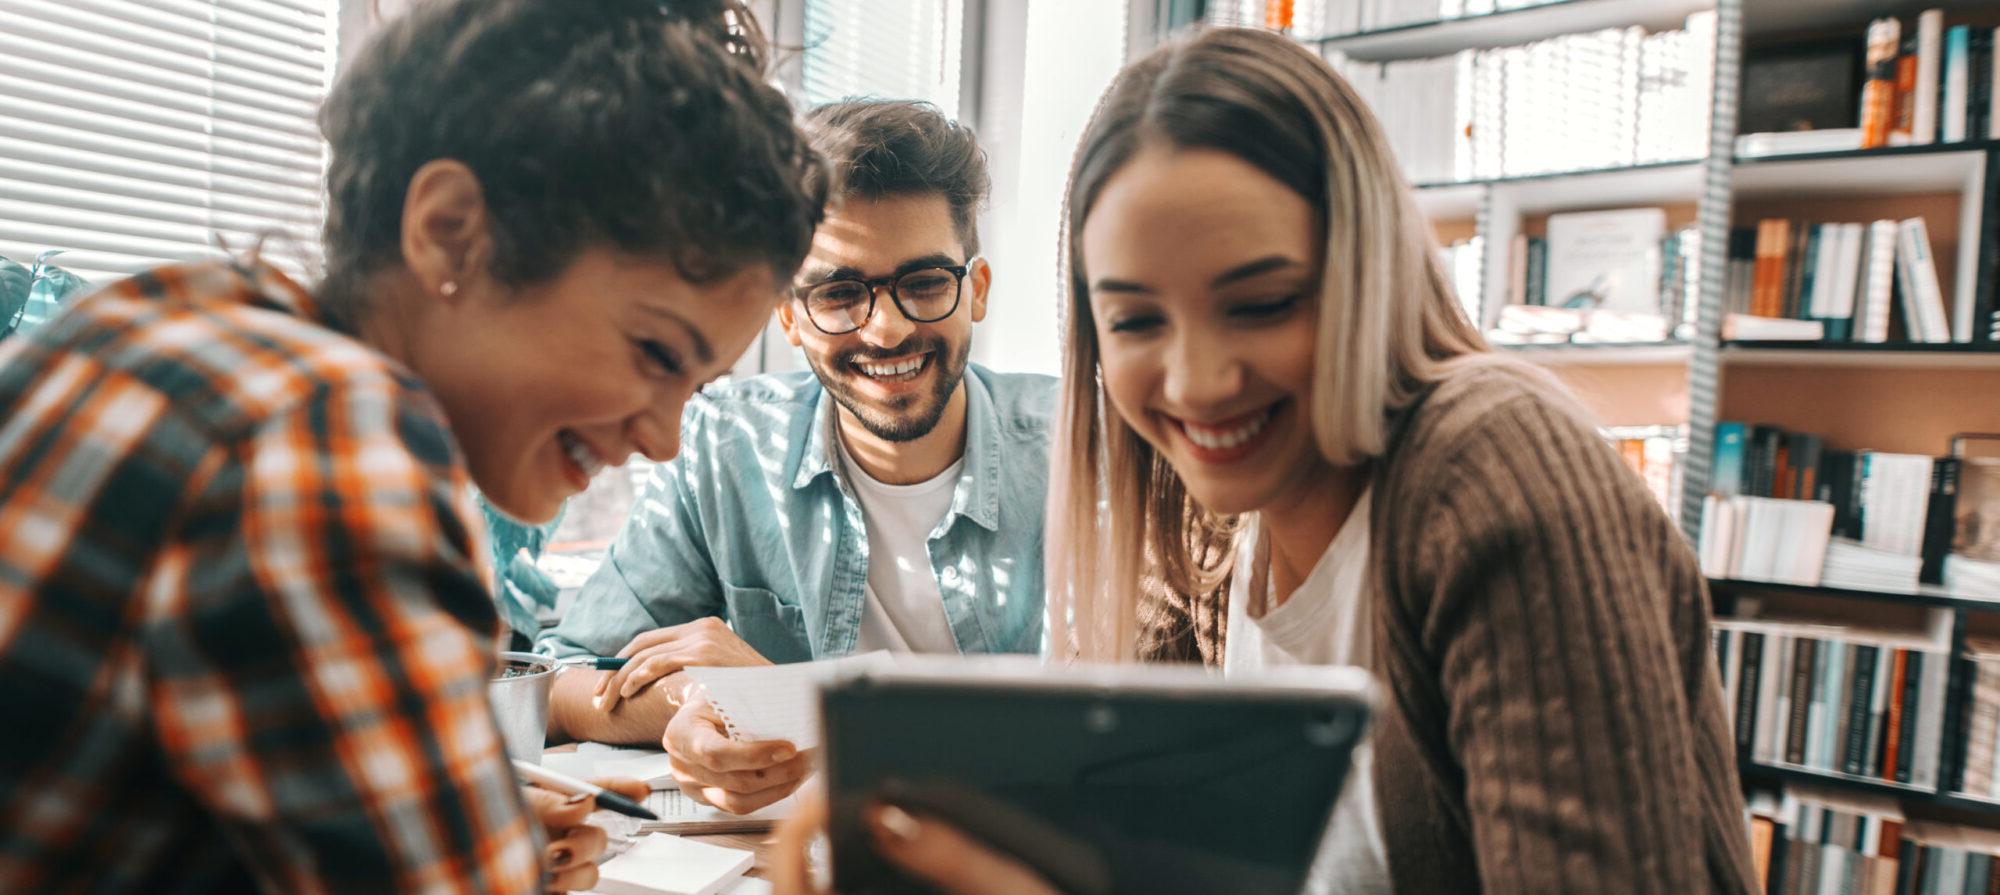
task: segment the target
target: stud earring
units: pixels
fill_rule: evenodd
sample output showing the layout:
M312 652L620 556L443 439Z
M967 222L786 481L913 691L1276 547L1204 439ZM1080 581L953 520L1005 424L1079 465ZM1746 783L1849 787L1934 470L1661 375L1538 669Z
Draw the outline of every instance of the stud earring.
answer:
M447 280L440 284L439 289L440 296L450 297L456 294L459 288L458 284L454 281Z

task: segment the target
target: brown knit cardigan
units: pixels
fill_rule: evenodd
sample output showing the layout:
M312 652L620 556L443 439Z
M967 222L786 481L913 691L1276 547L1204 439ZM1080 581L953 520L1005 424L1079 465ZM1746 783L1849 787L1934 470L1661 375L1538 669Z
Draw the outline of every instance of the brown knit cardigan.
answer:
M1743 804L1711 645L1709 599L1694 553L1642 484L1546 377L1503 361L1457 370L1401 415L1373 480L1369 590L1373 602L1374 666L1384 700L1373 736L1376 794L1396 892L1748 893L1753 889ZM1145 613L1147 659L1222 664L1227 584L1192 599L1155 590Z

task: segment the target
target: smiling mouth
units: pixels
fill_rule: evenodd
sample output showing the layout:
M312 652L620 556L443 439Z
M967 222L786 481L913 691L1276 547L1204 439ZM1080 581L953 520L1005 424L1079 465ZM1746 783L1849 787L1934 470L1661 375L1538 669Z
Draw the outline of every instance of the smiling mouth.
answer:
M558 433L557 439L564 452L566 458L585 482L595 477L606 465L581 438L567 430L563 430Z
M883 361L869 361L859 360L851 361L850 365L864 376L872 380L889 383L906 382L914 379L921 375L929 366L934 353L927 351L919 355Z
M1183 436L1197 458L1207 462L1230 462L1247 456L1260 446L1279 410L1283 406L1281 402L1256 411L1212 423L1201 423L1173 417L1167 417Z

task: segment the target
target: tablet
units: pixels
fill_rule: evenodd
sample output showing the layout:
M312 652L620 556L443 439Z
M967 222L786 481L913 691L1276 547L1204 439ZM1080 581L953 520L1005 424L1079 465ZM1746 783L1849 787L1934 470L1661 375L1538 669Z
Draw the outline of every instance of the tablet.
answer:
M942 820L1024 862L1067 893L1296 893L1301 889L1370 714L1371 692L1367 672L1353 668L1291 668L1227 679L1191 666L1047 666L990 660L899 656L896 665L854 671L823 684L821 702L835 890L850 895L928 891L898 874L873 853L862 815L868 805L884 800Z

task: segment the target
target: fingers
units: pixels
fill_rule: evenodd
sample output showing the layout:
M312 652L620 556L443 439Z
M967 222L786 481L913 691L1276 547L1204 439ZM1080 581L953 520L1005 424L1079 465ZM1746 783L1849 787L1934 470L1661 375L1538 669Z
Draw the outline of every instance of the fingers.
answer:
M545 864L549 869L551 880L550 891L575 891L593 889L598 881L597 862L606 850L608 839L606 832L598 827L585 825L570 829L567 834L550 843L544 851Z
M804 781L803 776L788 783L756 791L746 792L729 790L716 787L699 787L693 790L683 790L697 795L698 800L730 813L741 815L753 813L784 799L796 791Z
M617 658L632 659L645 651L672 643L681 637L686 625L655 629L638 634L616 654ZM626 666L610 673L599 680L593 695L601 702L606 698L606 694L612 694L611 701L614 705L624 680L628 677L636 662L628 661ZM598 705L601 710L609 710L610 705Z
M572 864L565 870L552 871L548 891L552 893L585 892L595 889L599 880L598 864L586 862L581 864Z
M640 660L629 664L619 672L625 675L623 683L618 685L617 693L621 699L630 697L645 687L686 667L687 663L678 653L676 646L668 646L648 653Z
M882 806L869 812L869 825L872 842L880 855L903 870L950 895L1000 895L1007 892L1023 895L1059 895L1048 883L1014 859L1003 856L933 818L920 817L893 806Z
M672 641L679 636L685 625L677 625L646 631L636 636L616 654L616 658L629 658L646 649Z
M802 798L798 808L776 830L776 843L770 855L769 878L777 895L821 895L822 891L814 887L809 854L814 837L825 829L827 821L827 805L822 795L816 794Z
M589 781L594 784L617 793L637 802L643 802L651 793L651 787L644 781L633 778L599 778Z
M535 787L528 787L525 791L529 808L537 819L553 838L561 831L580 825L594 808L594 800L587 794L569 795Z
M793 759L799 754L790 742L779 740L744 742L730 739L722 729L720 722L705 703L686 706L669 725L667 733L667 750L675 763L717 772L752 771L765 769Z
M684 790L713 788L723 791L742 794L759 793L781 787L788 791L810 775L813 766L809 755L796 755L792 759L770 766L753 770L729 772L693 765L677 760L671 762L672 771L677 781L681 782ZM732 806L710 800L710 803L736 812Z

